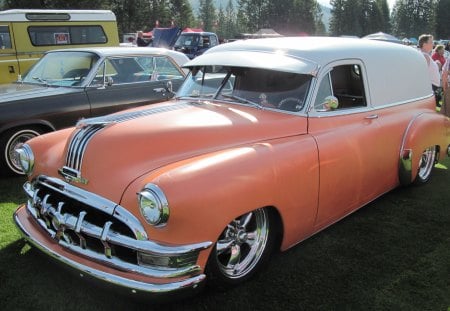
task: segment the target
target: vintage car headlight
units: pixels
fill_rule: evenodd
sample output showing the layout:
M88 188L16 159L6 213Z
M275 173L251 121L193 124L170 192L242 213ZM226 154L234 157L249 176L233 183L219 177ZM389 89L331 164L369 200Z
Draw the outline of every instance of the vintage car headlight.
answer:
M147 184L142 191L138 192L138 198L139 208L142 215L149 224L159 227L164 226L167 222L169 215L169 207L168 202L163 192L157 185L153 184Z
M28 144L23 144L23 145L15 150L16 153L18 158L19 163L22 169L25 174L29 175L32 173L34 166L34 155L31 148Z

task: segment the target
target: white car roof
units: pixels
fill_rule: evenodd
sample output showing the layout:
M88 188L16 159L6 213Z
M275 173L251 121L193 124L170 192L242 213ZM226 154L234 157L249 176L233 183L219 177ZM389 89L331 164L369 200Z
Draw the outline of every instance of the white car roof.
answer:
M424 98L431 95L431 84L424 56L414 48L400 44L366 39L333 37L283 37L275 38L240 40L211 48L202 55L185 64L184 67L189 67L207 65L216 65L259 68L283 71L318 76L322 74L320 70L340 60L357 60L361 62L367 77L371 101L375 105L383 105L408 101L412 99Z
M131 47L121 46L119 47L100 47L78 48L64 49L52 50L46 53L65 52L88 52L95 53L101 57L119 56L136 55L165 55L170 57L176 61L179 66L181 66L190 60L184 53L183 53L163 48L149 47Z

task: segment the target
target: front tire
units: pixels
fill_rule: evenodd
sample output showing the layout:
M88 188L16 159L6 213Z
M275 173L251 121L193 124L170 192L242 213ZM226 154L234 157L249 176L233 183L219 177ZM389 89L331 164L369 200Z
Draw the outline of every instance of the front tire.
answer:
M432 173L436 160L436 146L431 146L424 150L419 161L418 170L417 175L414 181L415 184L419 185L427 183L430 180Z
M1 151L0 158L0 171L2 175L24 175L22 170L17 156L14 151L17 148L24 144L28 140L37 136L41 135L44 131L36 127L21 127L19 128L11 129L2 134L0 138L0 147Z
M214 284L215 287L224 288L244 282L256 273L267 261L273 251L276 244L277 238L276 222L268 209L264 208L260 208L239 217L230 222L220 235L210 256L208 264L207 271L209 282Z

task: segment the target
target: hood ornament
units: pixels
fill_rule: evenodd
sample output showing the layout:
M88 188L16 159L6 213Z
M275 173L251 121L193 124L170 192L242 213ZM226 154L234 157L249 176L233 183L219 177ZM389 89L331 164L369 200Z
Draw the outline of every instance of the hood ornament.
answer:
M75 182L73 183L78 183L86 185L88 183L88 179L85 178L81 176L81 172L66 166L65 166L58 170L58 171L60 175L62 175L67 182L70 183Z

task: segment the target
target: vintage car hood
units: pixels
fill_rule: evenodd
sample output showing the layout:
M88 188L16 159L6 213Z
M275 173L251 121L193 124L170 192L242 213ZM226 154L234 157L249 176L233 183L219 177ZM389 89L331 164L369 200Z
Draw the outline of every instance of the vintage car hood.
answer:
M222 149L306 133L307 118L295 115L236 105L183 101L173 101L130 110L103 117L82 120L68 141L63 153L67 163L54 163L60 170L64 164L66 168L82 174L78 185L118 203L126 186L140 176L168 164Z
M27 99L32 98L52 96L54 95L66 93L79 90L75 88L59 87L50 87L42 85L36 84L31 84L13 83L11 84L0 85L0 104L13 101Z

